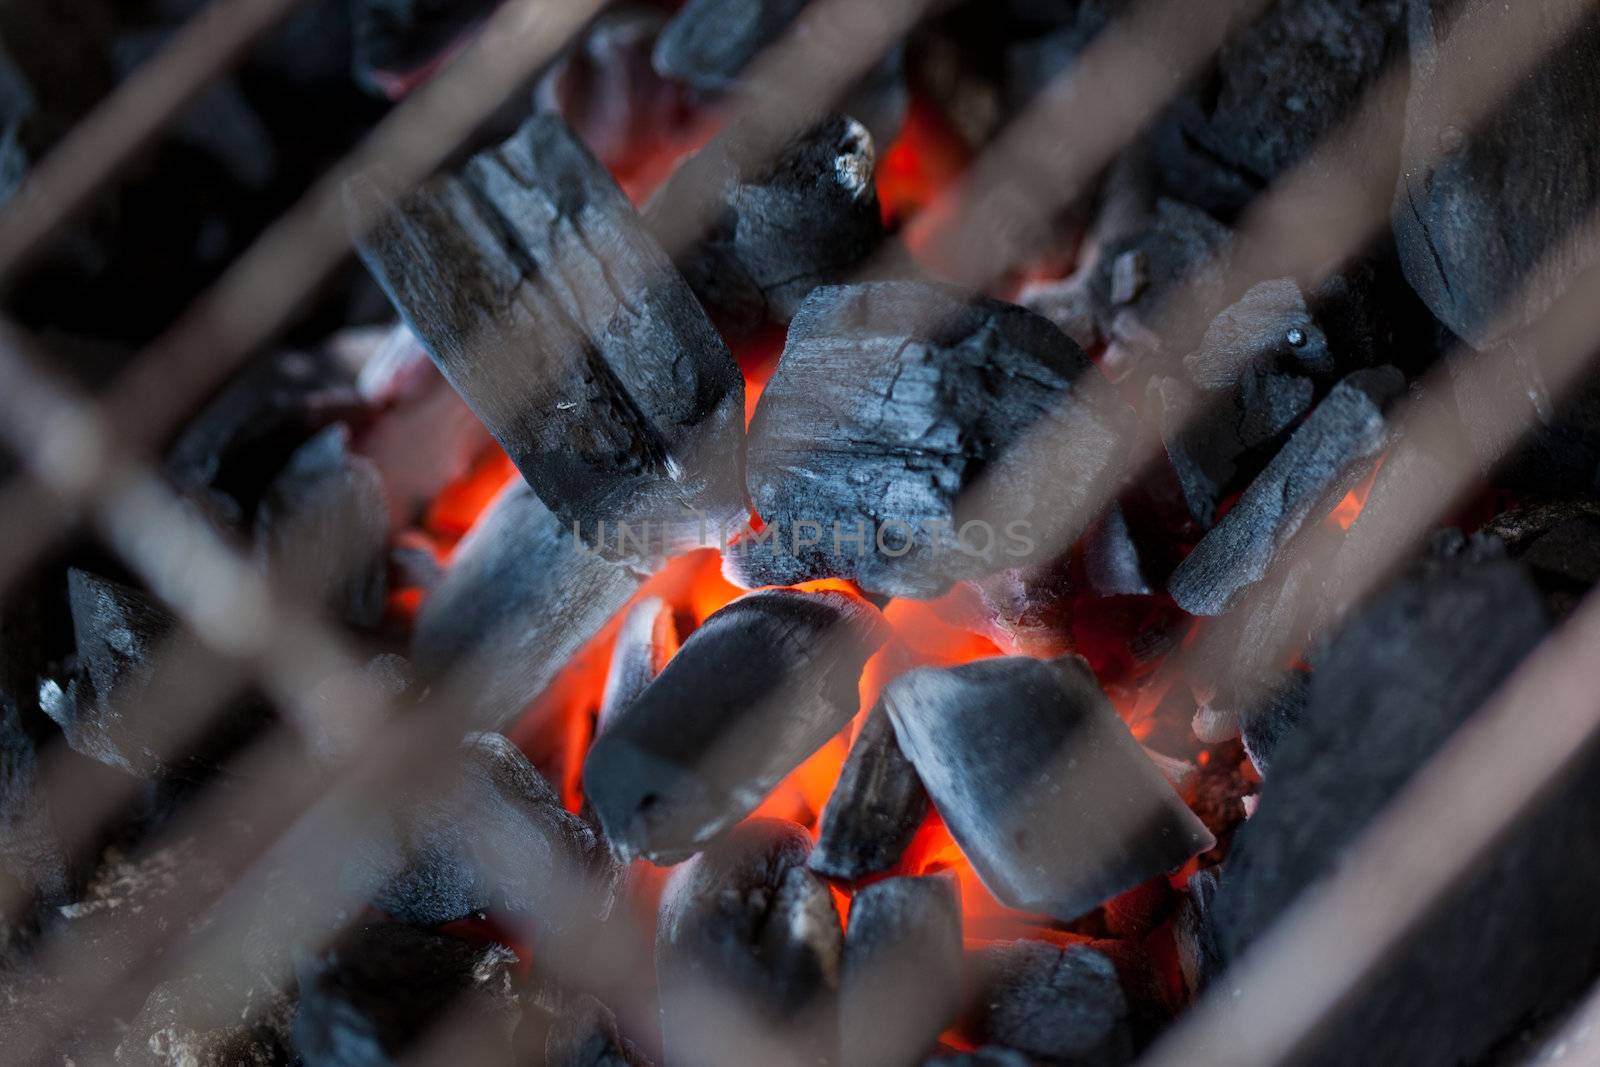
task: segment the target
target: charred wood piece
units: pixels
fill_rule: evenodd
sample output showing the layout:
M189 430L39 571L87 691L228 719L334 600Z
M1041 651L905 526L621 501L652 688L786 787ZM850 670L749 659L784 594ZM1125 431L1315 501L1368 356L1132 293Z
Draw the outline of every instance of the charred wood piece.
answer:
M48 679L40 686L41 709L57 722L72 750L140 778L169 777L196 779L212 776L225 756L264 725L272 712L260 695L249 692L231 698L205 729L193 734L182 720L166 715L168 701L177 701L187 682L177 668L180 663L208 661L207 653L163 606L139 591L74 568L68 575L68 595L77 655L76 672L64 687Z
M400 799L376 830L356 848L343 876L352 895L365 896L395 920L432 926L494 909L518 920L534 920L545 935L579 925L590 916L605 918L619 873L604 842L589 825L567 811L552 788L510 742L499 734L474 734L464 740L447 784L417 796Z
M1114 503L1088 528L1081 543L1082 559L1086 583L1096 596L1147 596L1152 592L1140 546L1136 540L1121 503Z
M1389 442L1385 411L1404 390L1404 377L1392 367L1356 371L1335 386L1257 478L1221 522L1207 534L1173 574L1168 588L1179 606L1195 615L1222 614L1248 589L1264 577L1277 554L1308 523L1330 510Z
M534 116L505 144L475 156L458 175L440 178L392 207L360 244L363 261L440 367L552 511L607 555L659 555L678 548L699 547L707 524L723 526L744 515L742 456L743 382L735 364L684 280L655 243L609 175L555 115ZM352 187L357 197L383 196L374 186ZM622 537L624 528L647 543L642 551Z
M900 749L888 712L881 703L872 709L849 753L822 816L818 840L809 860L811 869L830 878L852 881L888 870L898 861L928 813L927 795L914 768Z
M563 665L621 609L638 589L639 577L587 550L522 482L509 485L459 546L443 582L422 602L412 640L412 657L424 677L433 677L455 664L471 664L479 681L468 720L476 726L498 728L523 711L560 671Z
M615 849L624 857L645 856L657 862L677 862L697 850L752 811L779 781L848 723L860 707L857 686L864 663L886 638L886 627L874 607L844 593L777 590L746 595L715 613L691 635L653 683L592 745L583 769L584 790Z
M837 1030L834 1016L843 948L842 928L827 884L805 867L811 839L798 825L760 818L744 824L674 873L663 895L657 927L656 960L666 1064L671 1067L712 1062L737 1062L750 1050L742 1027L730 1025L725 997L733 997L763 1028L762 1034L806 1062L827 1061L834 1053Z
M1045 942L1021 940L994 944L976 953L977 994L960 1029L979 1043L1002 1046L1048 1062L1096 1067L1116 1067L1134 1060L1134 1040L1130 1006L1113 962L1101 952L1083 945L1060 947Z
M1019 658L983 660L951 669L921 669L900 677L883 694L900 742L950 831L990 891L1006 905L1070 921L1114 895L1182 865L1189 858L1212 847L1214 841L1133 738L1100 689L1088 665L1075 656L1048 662Z
M686 280L723 334L735 343L749 339L769 323L788 324L807 295L819 285L840 283L878 247L884 234L874 179L877 156L871 134L853 118L837 115L790 143L777 157L754 166L740 162L749 154L719 138L678 170L645 208L645 222L654 232L665 235L662 216L677 217L687 202L713 188L720 207L707 235L674 257Z
M519 1015L511 985L511 967L516 957L500 946L476 947L461 940L399 924L369 924L346 933L329 951L298 966L299 1003L293 1026L295 1046L306 1067L377 1067L402 1062L405 1054L435 1026L449 1024L453 1035L471 1032L475 1040L452 1049L470 1062L495 1062L509 1058L511 1036ZM477 1059L470 1051L498 1056Z
M844 1067L913 1067L937 1038L956 1018L962 1005L963 956L960 898L954 879L934 876L890 878L867 887L856 894L851 905L840 986L840 1064Z
M256 514L256 550L270 581L328 609L332 616L355 626L375 628L382 619L386 591L389 513L381 476L373 463L349 451L349 429L336 424L318 434L296 451L268 489Z
M767 524L765 539L748 538L724 555L729 576L746 585L787 584L824 577L851 578L873 593L923 597L943 593L953 582L1035 562L1043 542L1065 547L1088 521L1084 506L1102 485L1119 475L1132 412L1109 388L1076 345L1045 320L1021 308L951 287L902 281L816 289L797 314L776 372L765 389L750 428L748 482L756 509Z
M658 597L649 597L636 604L624 619L613 647L596 726L596 734L601 733L636 701L678 650L680 642L673 610L667 602Z
M1521 565L1505 559L1491 539L1467 541L1458 536L1437 541L1434 554L1353 615L1315 664L1304 721L1278 747L1255 814L1236 833L1210 917L1222 961L1235 962L1303 892L1337 866L1368 825L1541 641L1549 628L1540 594ZM1570 845L1597 832L1595 807L1587 803L1600 777L1593 745L1574 753L1571 769L1444 899L1315 1038L1296 1052L1297 1063L1399 1062L1437 1065L1482 1061L1493 1045L1521 1030L1534 1012L1577 996L1592 984L1591 962L1600 950L1600 921L1591 907L1600 861ZM1484 931L1494 930L1495 954L1482 954Z
M1406 276L1427 305L1453 333L1484 349L1534 320L1596 261L1591 244L1568 240L1586 225L1600 195L1600 147L1582 132L1600 104L1600 11L1586 11L1574 21L1557 0L1535 0L1526 11L1500 13L1489 0L1414 2L1410 20L1411 77L1399 181L1393 208L1394 234ZM1528 19L1527 25L1574 25L1564 38L1510 83L1512 87L1487 117L1464 127L1451 102L1460 91L1461 65L1441 58L1451 29L1470 19ZM1482 58L1490 66L1520 64L1520 59L1493 53ZM1484 233L1515 235L1503 241L1483 241ZM1513 71L1498 71L1485 77L1508 77Z

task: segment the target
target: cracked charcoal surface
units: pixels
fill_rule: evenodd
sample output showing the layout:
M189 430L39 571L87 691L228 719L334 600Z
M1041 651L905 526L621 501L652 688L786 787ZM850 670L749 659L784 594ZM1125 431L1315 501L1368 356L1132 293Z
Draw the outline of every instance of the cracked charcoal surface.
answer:
M882 694L903 750L916 768L938 812L990 892L1009 907L1073 920L1117 893L1181 866L1189 858L1212 847L1215 842L1135 741L1105 697L1086 662L1075 656L1048 662L1019 657L979 661L952 669L919 668L893 681Z
M1129 1005L1112 961L1098 950L1080 945L1062 947L1039 941L1017 940L993 945L976 953L978 997L962 1024L962 1030L980 1042L997 1044L1054 1063L1072 1064L1076 1067L1116 1067L1134 1060L1134 1044Z
M1221 615L1249 588L1265 576L1275 556L1303 527L1335 505L1354 479L1384 448L1388 439L1384 411L1404 388L1404 377L1392 367L1353 372L1331 391L1260 474L1224 518L1200 542L1173 574L1168 588L1179 606L1195 615Z
M865 663L887 637L887 628L873 606L843 593L775 590L745 595L713 614L693 633L645 692L614 720L590 748L583 770L584 793L621 856L645 856L659 863L681 861L751 812L783 777L840 731L859 710L858 682Z
M362 259L432 356L552 511L607 555L625 556L640 549L621 542L619 523L651 541L644 553L698 546L703 519L714 526L742 516L742 376L687 285L639 221L621 191L556 115L530 118L510 140L473 158L458 175L436 180L389 211L361 245ZM352 187L356 198L382 196L372 187Z
M1082 504L1119 472L1133 417L1077 347L1049 322L1023 309L948 286L891 282L817 289L803 305L750 427L748 480L752 501L769 529L769 538L725 553L725 571L745 586L792 583L823 577L850 578L872 593L925 597L937 595L959 580L1022 565L1047 542L1069 545L1087 521ZM975 522L964 548L958 534L967 522ZM850 540L859 529L865 537L864 550Z
M1531 25L1574 26L1539 62L1513 80L1511 90L1483 120L1474 124L1452 110L1462 78L1495 77L1487 71L1514 60L1488 49L1468 62L1441 62L1441 43L1451 26L1471 16L1506 17L1488 0L1422 0L1411 4L1410 35L1412 70L1402 157L1402 175L1393 206L1394 234L1408 280L1439 319L1459 336L1482 349L1538 317L1595 259L1589 242L1561 244L1586 223L1600 195L1600 144L1588 134L1591 118L1600 107L1600 11L1589 11L1572 20L1561 0L1534 0L1507 11Z

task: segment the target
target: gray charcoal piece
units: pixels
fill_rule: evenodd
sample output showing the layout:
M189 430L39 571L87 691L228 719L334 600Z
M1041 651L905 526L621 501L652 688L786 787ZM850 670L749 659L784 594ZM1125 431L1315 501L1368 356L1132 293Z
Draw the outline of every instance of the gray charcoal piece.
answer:
M586 823L565 809L554 790L520 751L501 735L482 733L464 739L446 783L413 797L399 797L372 832L353 849L344 874L345 888L354 896L365 896L395 920L424 925L441 924L484 911L497 911L519 921L536 923L545 938L608 914L619 871L604 840Z
M752 165L740 162L749 154L719 138L677 170L654 196L644 212L645 223L666 242L672 226L708 188L715 189L719 207L708 233L673 256L688 283L724 334L736 343L747 340L767 324L788 324L804 299L818 285L841 283L882 243L883 225L875 187L876 149L870 132L852 117L836 115L786 145L776 158Z
M871 710L848 755L832 793L822 813L818 839L809 861L812 869L828 877L850 882L889 870L899 860L928 813L928 798L915 769L900 749L887 709L880 702Z
M829 1062L838 1036L835 1015L844 937L828 885L805 867L811 839L799 825L771 819L749 820L675 872L663 894L658 918L655 954L666 1067L739 1062L749 1049L741 1027L727 1025L728 996L762 1026L763 1037L780 1043L803 1062Z
M499 945L476 946L449 936L404 925L373 923L346 932L326 953L298 964L299 1002L292 1029L296 1049L306 1067L388 1067L399 1064L437 1027L449 1027L452 1054L465 1063L508 1062L512 1035L520 1010L511 986L513 954Z
M1073 342L1046 320L1019 307L949 286L910 282L887 282L820 288L808 298L790 327L786 348L750 425L748 483L755 508L767 525L766 540L748 539L725 554L725 571L745 586L791 583L825 577L851 578L871 593L923 597L939 595L958 579L977 577L1059 555L1087 523L1086 505L1119 476L1133 428L1133 415Z
M1593 242L1569 240L1586 226L1600 196L1600 147L1586 130L1600 105L1600 11L1587 10L1574 19L1565 0L1532 0L1508 9L1489 0L1419 0L1410 5L1411 78L1401 162L1402 170L1393 205L1394 234L1406 277L1434 314L1458 336L1483 349L1534 320L1595 261ZM1483 50L1469 62L1445 57L1451 27L1482 18L1525 27L1572 25L1570 30L1524 71L1519 51ZM1508 91L1483 118L1459 114L1463 80L1514 76Z
M774 590L745 595L713 614L691 635L653 683L592 745L583 768L584 792L619 855L673 863L693 853L749 813L790 772L848 724L859 709L858 683L864 664L888 636L886 623L870 604L844 593Z
M1119 596L1148 596L1152 592L1139 546L1130 530L1126 516L1120 503L1113 503L1087 530L1080 544L1086 582L1092 592L1100 597Z
M977 995L961 1028L980 1042L1015 1050L1053 1064L1068 1064L1077 1067L1119 1067L1134 1059L1134 1041L1130 1007L1112 961L1099 950L1082 945L1058 946L1042 941L1020 940L994 944L976 953Z
M623 620L612 651L596 725L596 734L601 733L640 697L680 645L672 606L659 597L647 597L633 606Z
M294 1053L290 1030L295 1010L294 999L283 991L262 985L240 986L236 976L199 970L162 982L149 993L137 1015L130 1022L114 1053L117 1067L274 1067L294 1061Z
M1185 806L1106 699L1086 662L1074 656L1047 662L1019 657L982 660L951 669L921 668L894 680L882 694L903 749L917 770L938 812L987 888L1006 906L1071 921L1118 893L1171 870L1214 845L1213 837Z
M1222 867L1212 867L1198 871L1189 878L1173 924L1173 933L1179 967L1186 987L1191 997L1199 994L1221 967L1216 948L1210 939L1212 933L1208 917L1223 874Z
M476 672L472 706L463 713L470 725L496 730L521 714L578 650L597 634L637 591L641 578L587 550L522 482L507 487L460 544L443 581L422 601L412 639L412 659L426 679L462 663Z
M1194 615L1220 615L1266 575L1277 554L1309 523L1329 512L1389 442L1385 411L1404 390L1404 377L1391 366L1354 372L1335 386L1254 481L1226 516L1206 535L1172 575L1168 589L1179 606Z
M532 1022L544 1031L536 1052L543 1058L533 1060L547 1067L650 1067L651 1061L619 1031L616 1019L611 1010L591 995L567 995L548 1014L536 1005L525 1006L523 1023L518 1035L519 1048L524 1046L524 1032L530 1030Z
M1289 278L1255 284L1242 298L1219 313L1207 329L1198 348L1183 358L1186 374L1196 386L1207 391L1235 389L1246 374L1266 369L1290 367L1310 376L1328 378L1339 365L1328 338L1312 316L1299 285Z
M552 511L605 554L621 557L701 546L702 530L743 518L742 465L743 378L693 294L607 173L556 115L537 115L503 144L475 156L457 175L442 177L388 209L359 246L363 260L432 357ZM354 198L384 195L371 184L351 187ZM621 528L648 544L641 550Z
M1146 227L1109 241L1096 261L1088 280L1101 332L1116 343L1118 335L1141 356L1162 353L1174 358L1193 349L1222 299L1221 285L1233 244L1232 231L1202 211L1171 198L1157 201L1155 215ZM1142 257L1144 282L1127 301L1114 300L1114 276L1118 262L1131 254ZM1183 304L1183 321L1173 319L1177 305Z
M1494 540L1456 537L1438 539L1432 553L1353 614L1315 663L1304 720L1277 748L1255 812L1235 834L1209 923L1223 962L1231 966L1307 891L1344 863L1365 830L1540 643L1549 628L1540 593L1522 566L1505 558ZM1600 920L1592 906L1600 865L1592 850L1572 847L1600 832L1592 797L1600 778L1594 745L1575 750L1567 773L1485 854L1314 1037L1296 1052L1296 1064L1401 1063L1429 1067L1478 1062L1550 1007L1571 1002L1593 986L1593 961L1600 956ZM1529 730L1538 728L1540 708L1519 708ZM1215 995L1230 994L1226 970L1211 981Z
M390 531L388 506L381 476L372 462L350 451L350 431L338 423L322 431L295 452L267 490L256 512L256 550L269 579L278 587L325 607L334 618L359 627L374 628L382 620L387 583L387 551Z
M1072 555L1070 550L1054 560L1003 570L968 583L976 593L983 612L975 621L985 634L1006 652L1044 658L1059 656L1072 649L1071 629L1075 589L1071 573ZM1119 510L1115 504L1084 532L1085 553L1094 542L1097 526Z
M1248 714L1240 716L1241 734L1245 750L1256 770L1265 778L1279 747L1304 718L1306 711L1309 676L1304 672L1292 670L1285 673L1283 678Z
M915 1067L928 1047L955 1021L962 1005L963 951L960 894L953 878L940 876L886 878L857 892L851 903L840 984L840 1044L838 1062L842 1067Z

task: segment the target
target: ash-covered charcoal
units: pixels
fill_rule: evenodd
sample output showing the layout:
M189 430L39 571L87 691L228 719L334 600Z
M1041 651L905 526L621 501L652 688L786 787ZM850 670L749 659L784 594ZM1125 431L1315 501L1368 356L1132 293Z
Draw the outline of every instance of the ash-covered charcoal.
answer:
M463 1062L499 1063L509 1061L511 1038L520 1012L510 981L515 955L501 946L475 946L452 937L397 924L368 924L345 933L327 952L297 966L300 997L293 1025L294 1045L306 1067L380 1067L398 1063L436 1027L449 1027L453 1054Z
M205 504L212 513L237 526L249 519L266 488L305 440L339 418L357 417L362 401L350 378L329 351L317 350L275 353L253 363L238 375L194 418L189 421L166 454L165 469L178 486Z
M536 923L544 939L579 926L589 917L605 918L619 873L602 838L585 822L568 812L553 789L507 739L497 734L473 734L462 743L452 776L445 785L396 803L380 825L354 849L343 879L353 895L367 895L378 908L399 921L431 926L491 910Z
M635 593L641 580L628 570L587 550L520 480L506 488L460 544L442 583L422 602L412 640L412 658L425 677L433 677L455 664L471 663L476 684L468 721L483 727L498 728L523 711L580 648L599 631Z
M865 662L885 640L888 629L874 607L844 593L773 590L746 595L711 615L689 638L647 690L598 737L588 753L583 772L584 793L598 815L612 845L624 857L643 856L658 862L675 862L691 854L753 810L780 780L842 729L859 710L858 681Z
M834 1054L837 1029L834 1013L843 948L842 928L827 884L805 867L811 839L798 824L758 818L742 824L721 841L675 872L662 897L657 927L656 961L666 1065L676 1067L707 1063L774 1062L779 1058L760 1054L762 1043L775 1043L786 1053L781 1062L827 1062ZM729 998L735 999L743 1012L730 1012Z
M1015 657L980 661L949 669L919 669L894 680L882 694L903 749L917 770L943 820L989 890L1006 906L1074 920L1115 894L1182 865L1189 858L1212 847L1215 842L1134 739L1081 658L1068 656L1051 662Z
M1130 1007L1113 962L1101 952L1081 944L1062 947L1041 941L1021 940L990 944L975 955L976 993L959 1029L976 1043L1003 1046L1054 1064L1071 1064L1080 1067L1116 1067L1134 1060L1134 1041Z
M168 702L179 700L188 683L176 665L208 658L197 641L185 631L167 609L142 592L75 568L68 573L68 592L76 650L76 673L64 687L49 679L40 686L41 708L59 725L71 749L140 778L210 776L225 755L266 723L271 710L258 694L248 692L231 698L223 711L212 710L212 720L201 736L191 737L182 718L168 716Z
M1018 298L1018 304L1050 321L1086 352L1096 348L1102 340L1096 314L1095 300L1085 273L1079 272L1069 277L1057 280L1031 283L1024 287Z
M1292 278L1259 283L1212 321L1196 350L1185 356L1183 362L1188 377L1198 387L1206 391L1235 390L1247 375L1273 371L1290 371L1325 380L1330 379L1340 365L1327 336L1313 319L1302 290Z
M1109 242L1101 251L1088 281L1102 335L1111 341L1104 361L1113 366L1112 377L1117 377L1163 353L1173 357L1192 350L1222 298L1223 275L1232 249L1232 232L1202 211L1169 198L1158 201L1154 218L1147 228ZM1181 295L1179 302L1196 313L1171 322L1173 298Z
M649 1067L650 1060L619 1031L614 1013L594 997L583 995L566 995L548 1012L537 1005L525 1005L523 1020L517 1035L517 1047L524 1057L516 1062L534 1062L549 1067Z
M1140 548L1134 537L1121 503L1112 503L1086 531L1081 543L1083 569L1088 587L1096 596L1147 596L1152 592ZM1061 648L1050 654L1059 654L1068 650Z
M1560 0L1537 0L1501 15L1490 0L1419 0L1409 20L1412 72L1402 155L1402 173L1393 208L1394 234L1407 278L1435 315L1458 336L1483 349L1535 319L1596 260L1590 242L1571 241L1587 225L1600 195L1600 144L1587 134L1592 117L1600 107L1600 11L1584 11L1574 20ZM1524 71L1521 57L1486 50L1469 63L1443 61L1442 50L1452 28L1470 19L1496 19L1528 26L1573 26L1562 38ZM1461 79L1506 77L1515 73L1508 91L1485 118L1473 123L1457 113ZM1503 240L1483 240L1483 234L1507 235Z
M809 296L790 328L784 353L764 392L750 428L748 483L756 510L767 524L763 537L747 538L725 553L725 570L748 587L830 577L851 578L872 593L923 597L938 595L954 582L1036 562L1046 544L1069 545L1090 518L1085 505L1120 472L1133 416L1074 344L1050 323L1024 309L948 286L905 281L821 288Z
M1223 874L1221 867L1212 867L1198 871L1189 878L1174 921L1173 934L1179 967L1187 990L1191 998L1203 990L1213 975L1219 972L1221 966L1215 945L1211 941L1212 933L1208 917Z
M381 475L371 462L350 452L348 427L338 424L327 428L298 449L268 488L256 513L255 548L269 579L277 586L325 607L333 617L359 627L374 628L382 619L387 583L387 551L389 536L389 511Z
M1527 505L1501 514L1486 524L1481 531L1502 539L1512 557L1525 563L1546 595L1546 603L1553 615L1564 615L1600 578L1600 498L1574 497Z
M194 971L164 982L152 990L115 1049L115 1062L121 1067L271 1067L292 1062L295 1057L290 1032L295 1009L293 998L280 990L253 986L242 989L227 977L200 971Z
M496 0L351 0L354 35L353 71L357 81L371 92L393 99L398 98L425 79L427 74L472 28L496 9Z
M1249 588L1264 578L1278 552L1308 523L1330 510L1388 444L1386 409L1404 391L1404 377L1392 366L1356 371L1336 385L1255 480L1225 517L1207 534L1173 574L1168 589L1179 606L1194 615L1222 614Z
M658 73L709 93L732 89L746 68L760 52L786 38L807 5L807 0L688 0L671 19L657 40L652 60ZM899 131L909 102L905 84L903 47L896 43L854 87L841 87L841 109L859 118L880 144L888 145Z
M928 798L914 768L901 750L886 708L880 703L871 710L846 759L832 793L822 813L818 840L809 860L810 868L828 877L851 882L887 870L896 864L927 815Z
M670 604L658 597L648 597L636 604L624 619L613 647L596 726L596 733L602 732L636 701L677 651L680 644L674 613Z
M701 547L708 526L723 527L746 515L742 489L743 382L737 367L688 287L607 173L556 115L533 116L505 144L477 155L458 175L440 178L399 202L361 242L361 257L431 355L552 511L607 556L658 556L679 548ZM352 186L356 197L382 196L374 185Z
M1310 678L1306 672L1291 670L1285 673L1281 682L1269 690L1263 700L1240 718L1241 735L1245 750L1258 773L1265 777L1280 745L1305 716Z
M356 386L369 406L376 409L354 438L353 449L372 462L381 474L393 528L402 528L416 523L427 507L449 484L468 474L473 460L494 442L468 406L436 369L426 351L405 326L397 326L378 350L362 367Z
M752 154L720 137L676 171L651 200L644 213L645 224L664 239L677 219L711 189L718 205L716 218L703 238L674 256L688 283L721 331L735 344L749 339L770 323L789 323L804 298L820 285L840 283L879 246L884 232L875 183L876 151L871 134L857 120L839 114L790 142L775 159L743 163Z
M1062 655L1071 650L1071 632L1074 586L1071 573L1071 555L1069 551L1059 558L1034 565L1003 570L971 582L985 611L976 621L997 645L1008 652L1046 658Z
M963 957L960 896L954 879L941 876L891 878L872 884L854 895L850 909L840 984L840 1048L837 1062L843 1067L913 1067L956 1017L962 1005Z
M1230 215L1244 206L1249 195L1263 189L1310 155L1312 149L1349 116L1403 49L1405 0L1290 0L1273 5L1224 45L1210 80L1175 106L1176 135L1163 142L1170 153L1181 153L1183 158L1162 160L1180 175L1215 171L1207 182L1173 187L1173 195L1192 196L1207 209ZM1392 139L1369 137L1361 165L1390 181L1397 165L1399 126L1396 121Z
M1316 663L1303 722L1278 746L1254 816L1237 831L1211 915L1222 960L1234 962L1310 887L1340 863L1365 828L1526 657L1548 631L1541 596L1521 565L1500 557L1489 539L1466 541L1458 536L1437 543L1435 557L1401 578L1351 619ZM1355 1063L1457 1064L1481 1061L1490 1046L1523 1025L1534 1011L1565 1002L1589 987L1600 952L1600 919L1592 905L1600 864L1591 851L1571 846L1600 832L1600 816L1590 802L1600 777L1591 746L1573 755L1572 771L1451 890L1414 934L1309 1045L1297 1051L1296 1062L1312 1065ZM1228 977L1225 971L1213 983L1225 997ZM1496 950L1484 953L1486 936Z

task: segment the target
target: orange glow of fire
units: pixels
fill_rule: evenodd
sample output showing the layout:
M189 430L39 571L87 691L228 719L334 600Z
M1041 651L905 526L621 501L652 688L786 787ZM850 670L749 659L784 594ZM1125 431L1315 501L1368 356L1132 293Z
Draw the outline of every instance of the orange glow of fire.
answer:
M885 223L893 227L921 212L968 167L972 158L972 150L935 104L919 93L914 93L900 135L880 156L877 171L877 191Z
M444 489L430 504L423 518L423 529L432 536L441 549L451 550L476 522L494 499L517 474L511 460L498 445L490 445L475 458L467 473Z
M1382 464L1382 457L1362 482L1350 491L1328 516L1328 521L1343 530L1348 531L1364 507Z

